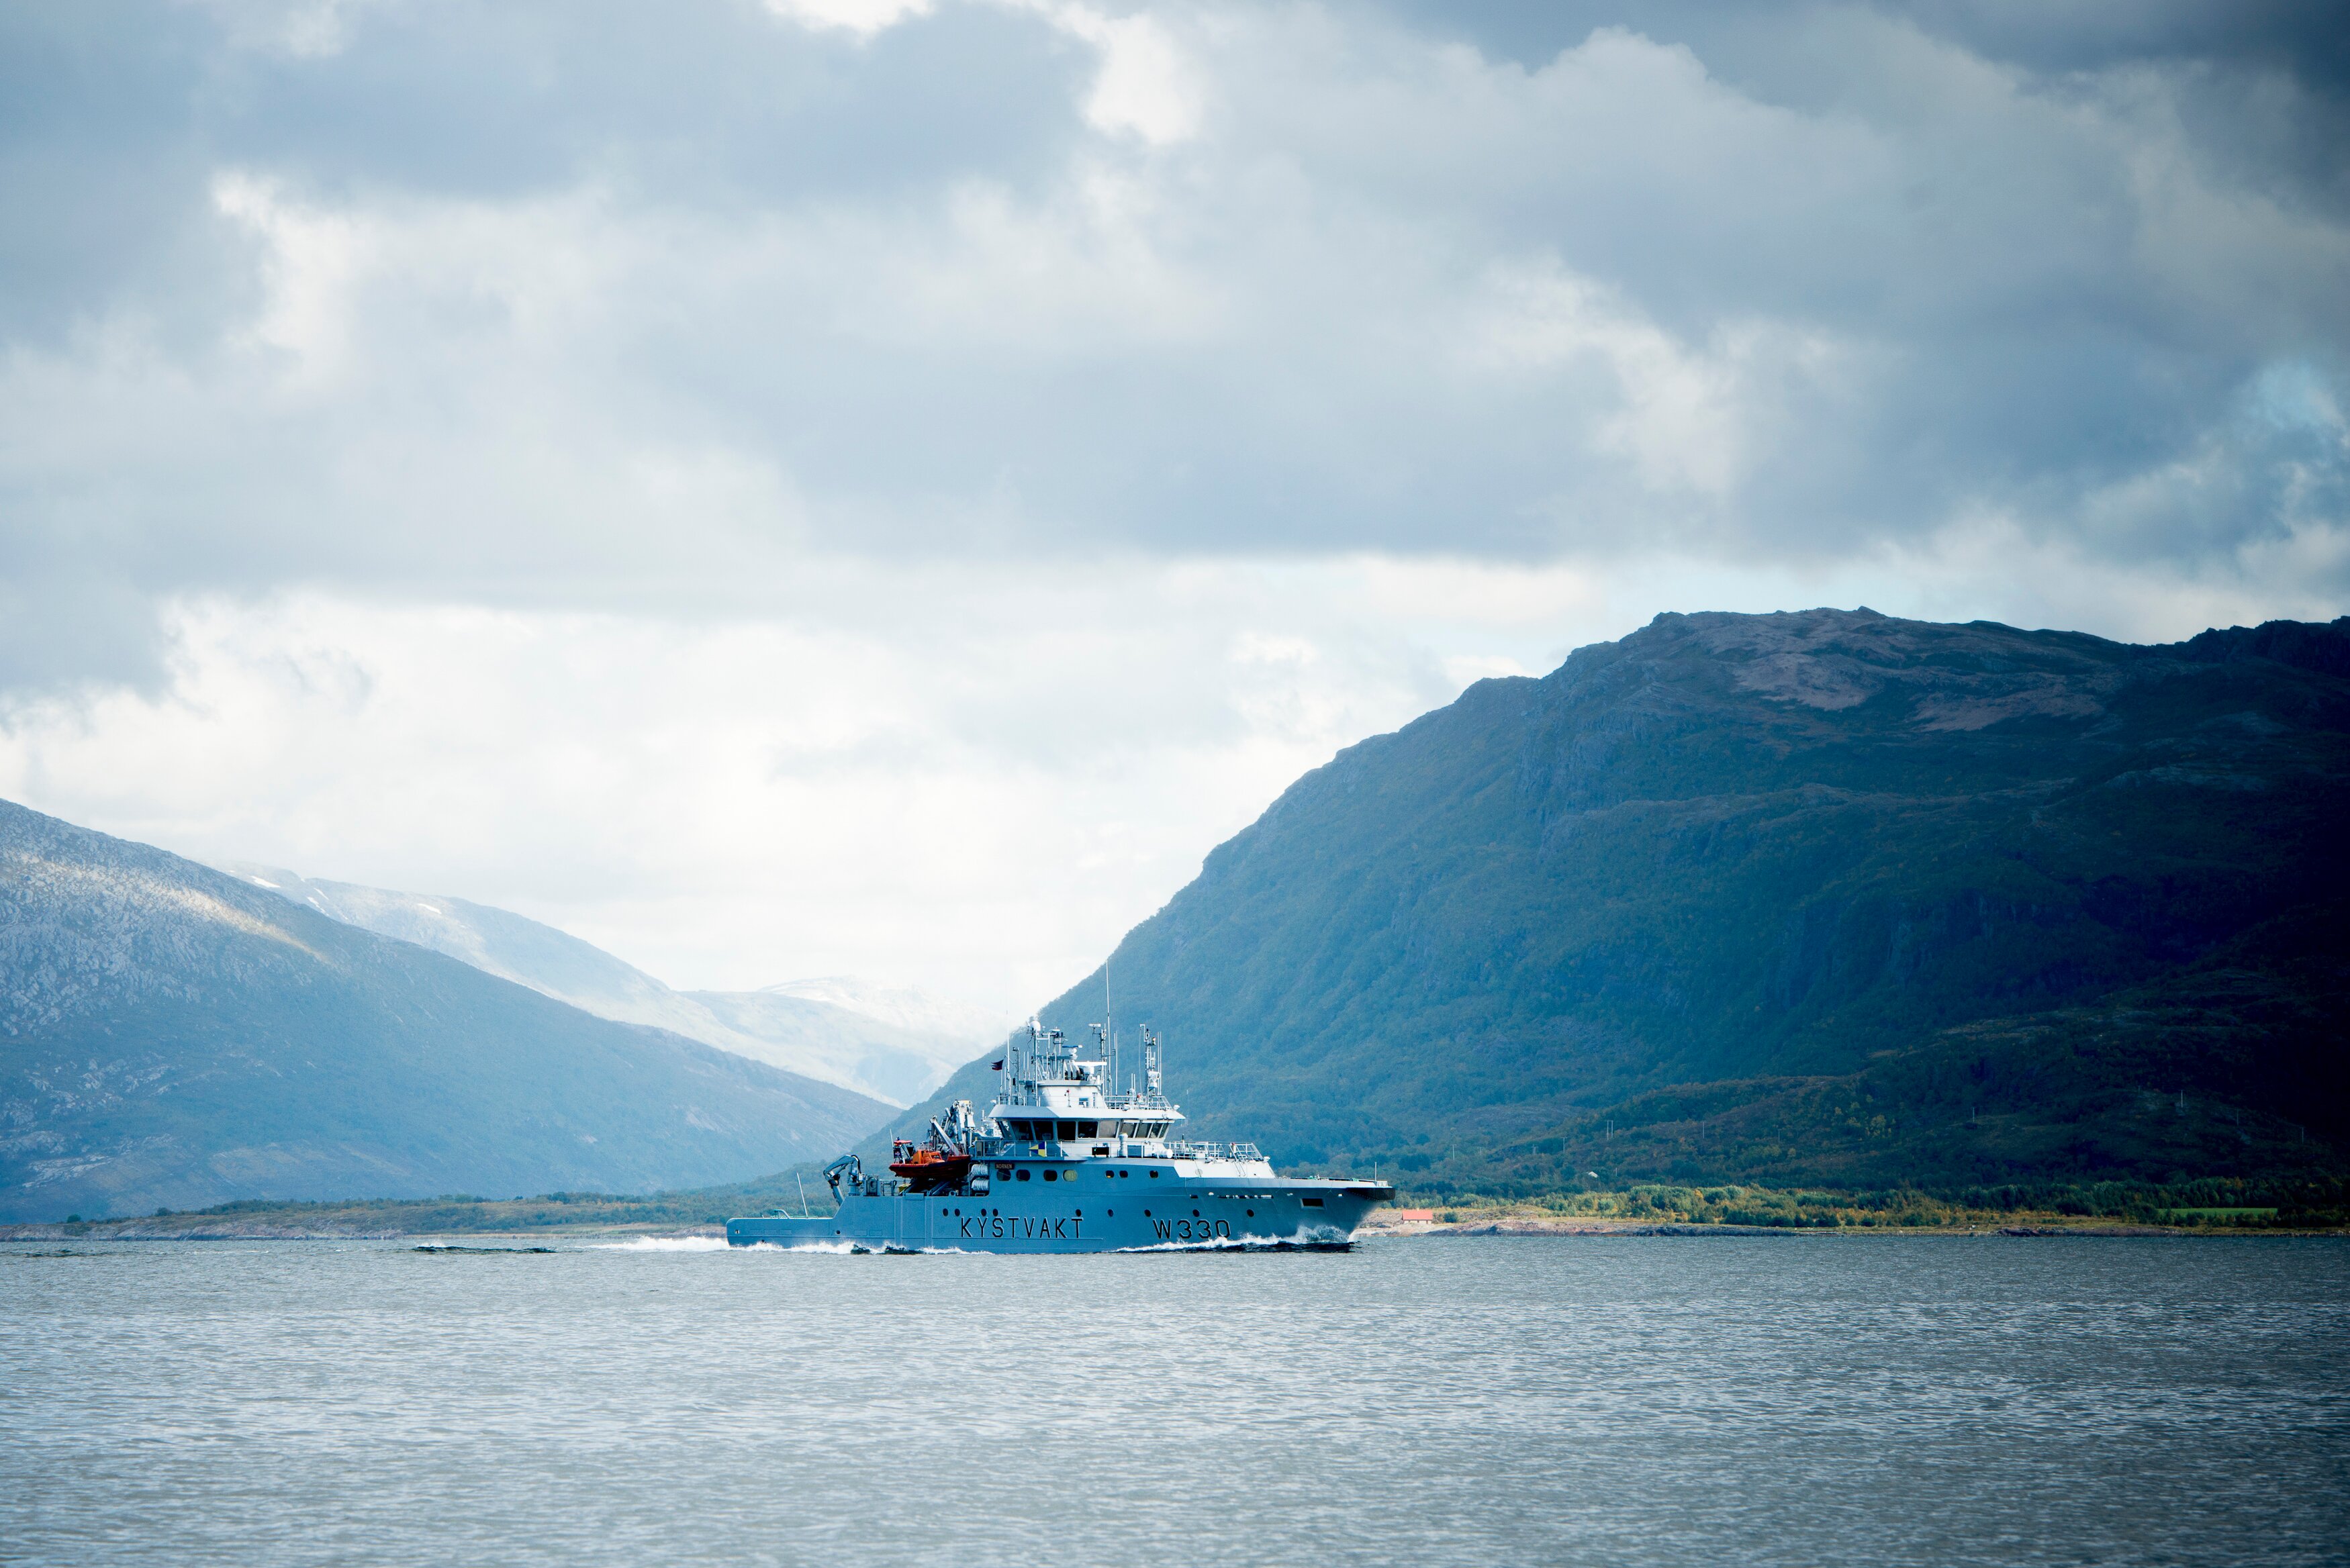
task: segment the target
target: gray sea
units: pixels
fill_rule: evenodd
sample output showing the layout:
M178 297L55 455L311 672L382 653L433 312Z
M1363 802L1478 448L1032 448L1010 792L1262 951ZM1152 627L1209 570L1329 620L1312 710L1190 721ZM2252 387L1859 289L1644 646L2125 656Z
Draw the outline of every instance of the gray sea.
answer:
M869 1257L557 1241L555 1252L421 1253L399 1242L26 1243L0 1249L0 1561L47 1563L1509 1564L2350 1563L2350 1242L2280 1239L2159 1241L1810 1237L1372 1241L1350 1254Z

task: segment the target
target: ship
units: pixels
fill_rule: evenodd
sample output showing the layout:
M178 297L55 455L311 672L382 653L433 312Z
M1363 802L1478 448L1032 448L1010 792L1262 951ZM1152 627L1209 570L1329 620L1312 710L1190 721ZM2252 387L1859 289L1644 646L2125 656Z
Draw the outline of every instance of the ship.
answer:
M1118 1086L1118 1038L1107 1024L1094 1026L1091 1054L1033 1019L990 1066L998 1077L993 1100L983 1114L962 1099L931 1120L923 1139L895 1139L887 1172L868 1172L854 1152L834 1161L824 1172L837 1207L830 1216L775 1212L726 1220L729 1244L866 1252L964 1251L1056 1253L1191 1250L1346 1250L1373 1208L1394 1200L1394 1187L1383 1181L1279 1177L1254 1144L1200 1142L1176 1136L1183 1115L1164 1093L1161 1042L1149 1029L1140 1032L1140 1072Z

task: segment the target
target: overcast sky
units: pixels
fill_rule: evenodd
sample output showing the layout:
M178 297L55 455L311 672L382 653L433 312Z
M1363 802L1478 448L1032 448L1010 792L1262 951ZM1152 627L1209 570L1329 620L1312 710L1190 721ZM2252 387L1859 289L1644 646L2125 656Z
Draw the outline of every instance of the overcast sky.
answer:
M552 920L681 985L738 987L847 971L1024 1010L1080 975L1299 773L1496 673L1538 672L1661 611L1846 605L2169 640L2219 624L2350 610L2350 29L2324 5L1118 5L1055 0L33 3L0 7L0 795L186 854L471 898Z

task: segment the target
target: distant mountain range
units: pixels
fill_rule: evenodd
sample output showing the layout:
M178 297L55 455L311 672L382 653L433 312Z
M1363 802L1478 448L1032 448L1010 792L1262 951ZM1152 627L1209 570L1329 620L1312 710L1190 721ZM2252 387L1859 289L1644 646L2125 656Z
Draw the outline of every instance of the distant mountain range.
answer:
M640 1023L612 1022L406 940L390 940L199 864L0 802L0 1220L47 1220L197 1207L241 1199L650 1190L739 1180L837 1151L893 1114L882 1101ZM536 939L474 912L512 954ZM558 941L536 959L593 964Z
M2208 632L2184 644L2141 648L2074 634L1820 610L1779 616L1668 615L1621 641L1582 649L1547 678L1482 680L1445 709L1341 753L1208 857L1199 877L1119 943L1110 962L1121 1032L1155 1023L1194 1135L1257 1138L1282 1165L1379 1171L1430 1191L1512 1191L1647 1179L1871 1185L2340 1170L2350 1114L2350 620ZM1100 971L1042 1010L1073 1035L1105 1012ZM988 1086L984 1061L967 1066L901 1127Z
M350 925L428 948L604 1018L657 1027L901 1106L921 1099L970 1055L1003 1036L1009 1022L914 990L841 978L797 981L751 992L680 992L582 940L512 912L452 897L410 893L303 877L287 869L231 862L221 867L244 880Z

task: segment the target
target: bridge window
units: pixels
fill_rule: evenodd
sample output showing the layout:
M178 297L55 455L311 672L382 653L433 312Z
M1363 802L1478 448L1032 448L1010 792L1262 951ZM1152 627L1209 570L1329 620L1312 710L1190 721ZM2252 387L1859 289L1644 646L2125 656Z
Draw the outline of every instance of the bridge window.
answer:
M1074 1139L1076 1136L1074 1121L1064 1120L1057 1123L1059 1139L1065 1141Z
M1097 1136L1097 1121L1080 1121L1077 1125L1077 1136L1086 1138L1091 1138Z

